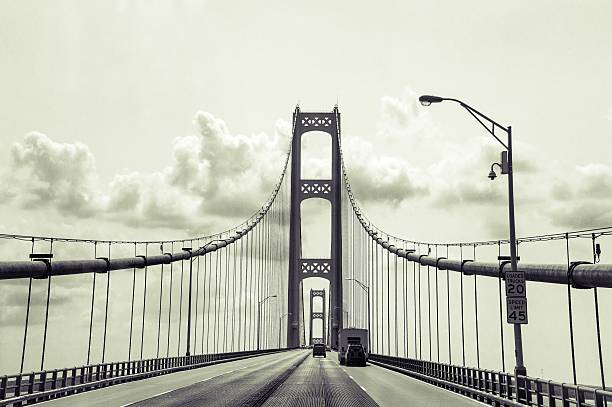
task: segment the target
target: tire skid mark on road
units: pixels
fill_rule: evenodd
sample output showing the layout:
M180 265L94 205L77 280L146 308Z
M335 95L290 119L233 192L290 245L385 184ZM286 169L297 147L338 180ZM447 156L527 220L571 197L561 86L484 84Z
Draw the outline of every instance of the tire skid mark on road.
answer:
M293 354L280 359L259 361L254 362L241 367L220 373L198 381L187 384L184 386L174 388L145 398L141 400L139 400L122 405L119 407L127 407L141 403L145 400L149 400L193 385L206 382L211 380L217 378L249 368L253 367L257 367L264 368L271 365L275 365L283 362L288 359L295 358L295 354Z
M303 356L290 366L282 373L269 383L265 387L261 389L261 393L253 400L247 405L254 407L259 407L263 405L274 393L293 373L310 355L306 352Z

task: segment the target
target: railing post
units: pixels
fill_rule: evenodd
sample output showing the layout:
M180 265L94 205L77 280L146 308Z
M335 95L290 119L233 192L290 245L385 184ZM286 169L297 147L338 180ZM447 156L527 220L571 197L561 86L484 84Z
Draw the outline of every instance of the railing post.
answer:
M0 400L2 400L6 399L6 395L8 383L8 377L9 376L5 375L0 379Z
M24 375L20 374L16 377L15 389L14 392L14 396L19 396L21 395L21 391L23 376Z

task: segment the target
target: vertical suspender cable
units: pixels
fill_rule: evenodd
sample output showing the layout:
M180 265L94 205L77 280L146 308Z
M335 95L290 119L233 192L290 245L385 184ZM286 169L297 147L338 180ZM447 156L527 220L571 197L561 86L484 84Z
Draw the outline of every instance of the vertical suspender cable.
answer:
M206 320L206 299L211 295L206 295L207 289L211 288L206 285L206 276L208 272L208 268L206 265L207 257L211 257L205 254L202 260L202 264L204 267L204 275L202 278L202 330L201 335L202 337L200 345L201 346L200 353L204 356L204 340L208 340L207 336L204 333L204 323ZM206 245L206 243L203 244Z
M242 309L243 305L242 302L243 290L242 283L243 279L242 274L243 270L244 248L244 240L242 237L240 240L240 250L239 273L238 284L239 288L238 305L238 333L237 346L238 350L246 350L241 347L242 325L243 321L246 317L242 318ZM246 315L246 303L244 309ZM248 234L245 238L248 239Z
M171 328L171 322L172 302L173 280L173 265L174 263L171 258L170 267L170 274L169 297L168 319L167 328L167 342L166 357L169 357L170 342ZM171 253L174 253L174 241L171 244Z
M32 276L29 278L27 302L25 322L24 325L24 333L22 350L20 368L20 373L23 373L25 353L26 353L27 335L31 302L32 284ZM32 238L31 249L30 255L34 253L35 243L34 237Z
M200 256L198 255L196 259L196 289L195 308L194 331L194 343L193 347L194 349L194 353L197 353L197 345L198 323L198 319L199 321L198 315L199 293L199 285L200 278L199 280L200 270ZM200 240L201 239L197 239L197 247L199 248L201 247ZM190 262L194 261L191 257Z
M179 304L179 310L178 327L177 356L180 356L181 334L182 332L182 319L183 297L184 271L184 259L181 259L181 268L180 281ZM185 242L182 240L182 247L185 247Z
M600 369L601 385L602 388L605 389L605 380L603 358L601 340L599 309L598 296L597 287L593 287L595 315L596 331ZM595 241L596 237L594 233L592 235L592 240L593 262L594 264L598 262L597 256L596 243Z
M397 357L399 356L398 345L399 347L398 340L399 342L398 335L398 317L397 315L398 311L397 290L398 286L397 281L398 280L397 273L397 262L398 256L394 254L394 302L395 300L394 314L395 342L395 356Z
M43 335L43 339L41 357L41 364L40 371L44 370L44 361L46 348L46 344L48 325L48 321L50 301L51 285L51 281L52 275L50 265L49 270L47 282L48 282L47 287L47 293L45 313L45 318ZM54 240L52 238L50 241L50 249L49 253L52 254L53 250L53 244Z
M574 342L573 321L572 306L571 287L572 281L571 276L571 270L572 266L570 260L569 237L567 233L565 234L566 248L566 254L568 270L567 289L568 308L569 330L570 336L571 358L572 363L573 383L575 386L577 383L576 367L575 356L575 347Z
M90 314L89 332L86 365L89 365L90 361L91 349L92 333L93 323L94 311L95 299L96 279L97 273L95 272L93 273L92 284L91 307ZM97 241L94 241L94 259L97 258Z
M224 316L223 339L223 352L227 352L227 340L228 316L229 318L228 311L228 293L229 263L229 253L231 249L231 245L225 247L225 270L224 275L225 273L224 286L224 310L223 314Z
M251 230L246 234L245 263L245 314L244 329L243 333L244 337L244 346L245 350L251 350L251 339L250 335L251 325L250 326L251 318L251 303L252 299L251 290L252 274L250 268L250 264L252 260L252 252L250 249L250 244L252 244L251 234ZM251 243L248 243L250 239ZM247 327L247 322L248 324L248 330Z
M257 347L258 351L260 348L261 334L260 330L261 318L261 293L262 273L261 260L262 256L261 251L262 242L261 233L262 226L260 222L257 227L257 231L256 235L257 241L256 243L255 274L256 283L255 283L257 311L255 325L256 323L255 330Z
M132 295L131 303L130 324L129 338L128 353L128 361L131 361L132 335L133 337L133 323L134 309L135 291L136 273L136 269L134 266L133 270L133 274ZM137 252L137 245L134 241L134 255L136 258Z
M235 350L234 344L235 342L235 335L236 329L235 331L236 307L236 269L237 263L236 256L238 242L235 242L233 248L234 246L233 257L232 282L232 295L233 301L231 302L232 306L232 319L231 332L232 336L231 345L231 351ZM240 305L239 298L238 300L238 306Z
M211 317L211 307L212 287L213 263L213 255L216 256L216 252L210 252L207 257L208 257L208 279L207 288L208 294L206 304L206 323L206 354L210 354L210 341L211 337L210 333L211 331L210 327L211 323L210 321ZM216 265L216 259L215 262Z
M415 345L414 349L415 355L415 359L420 358L420 347L417 348L417 339L420 346L420 337L417 332L417 277L416 266L417 262L413 262L413 296L414 318L414 341ZM418 250L420 256L420 244ZM419 350L419 354L417 354L417 349ZM420 319L418 322L420 327Z
M404 317L403 321L404 327L404 341L404 357L408 359L408 322L407 285L407 261L404 257L402 260L402 298ZM405 241L403 245L404 250L408 249Z
M432 348L431 325L431 296L430 271L430 267L428 264L427 269L427 284L428 318L428 334L429 356L429 360L432 361ZM431 251L430 245L428 243L427 248L427 255L429 255Z
M391 339L390 328L390 251L386 248L387 268L387 310L386 308L387 314L387 354L390 355L391 353L391 342L390 344ZM389 243L389 236L387 235L386 239Z
M107 330L108 320L109 297L110 287L110 277L111 275L110 270L107 273L107 285L106 289L105 310L104 324L103 343L101 363L105 363L106 349ZM109 263L111 258L111 241L108 244L108 257Z
M350 226L351 226L350 237L351 242L350 246L351 254L351 266L350 268L352 281L351 282L350 296L351 304L351 315L352 326L355 326L355 280L354 282L355 276L355 218L354 213L352 209L349 209L351 217L351 221Z
M478 307L477 284L477 275L478 274L474 273L474 295L475 317L475 322L476 344L476 349L477 367L480 368L480 364L479 339L479 330L478 311ZM474 243L473 248L473 258L476 262L476 246Z
M266 235L268 226L268 217L266 213L263 218L262 233L262 275L261 273L262 281L262 298L265 299L268 295L268 275L267 262L268 240ZM267 301L262 304L262 344L264 349L267 348L267 328L268 308L271 301Z
M372 286L370 296L371 294L371 302L373 318L372 325L376 324L376 336L373 332L371 335L372 341L376 340L376 353L380 353L379 351L378 336L377 334L378 330L378 317L377 300L378 296L377 291L378 290L377 279L378 274L377 269L377 250L375 242L373 238L370 243L371 249L370 248L371 256L371 272L372 276L371 280ZM373 344L369 346L373 348Z
M159 301L158 312L158 320L157 341L156 358L159 358L160 348L161 321L162 311L163 288L164 276L164 263L161 264L160 287ZM160 245L160 250L162 254L164 253L163 246L163 241Z
M418 324L419 330L418 328L419 334L418 333L419 340L419 359L423 360L422 359L422 312L421 289L421 264L419 259L418 271L418 311L419 319ZM420 260L421 254L421 248L419 243L419 258Z
M461 331L462 353L462 366L465 366L465 340L464 317L464 300L463 277L463 267L462 268L460 278L460 295L461 317ZM461 264L463 265L463 251L462 246L463 245L459 244L460 252L460 256Z
M254 233L254 229L252 229L248 236L253 234L250 240L249 257L249 261L250 265L247 270L248 274L248 280L249 288L248 286L249 306L249 317L248 348L249 350L253 349L253 309L254 292L253 291L253 247L255 235ZM246 329L246 321L245 324L245 336L247 332Z
M376 329L376 334L372 333L372 340L376 342L376 353L380 353L378 338L378 326L379 322L378 313L378 284L377 282L378 278L378 274L377 261L378 255L377 244L373 238L371 241L372 283L371 299L372 305L372 309L374 318L372 320L374 326L375 323Z
M372 248L372 240L368 238L368 235L365 236L365 241L367 253L367 282L368 290L367 295L368 329L368 352L371 353L373 352L373 343L372 326L371 315L373 314L372 303L372 298L373 280L372 275L373 271L371 259L372 260L371 246Z
M214 349L214 353L219 353L219 347L220 329L219 325L220 303L220 275L222 267L222 248L215 251L216 255L215 276L215 303L214 320L213 339Z
M450 301L450 284L449 271L447 267L446 272L446 277L447 299L447 317L448 339L448 363L452 365L452 359L451 336L451 324ZM448 259L448 251L449 247L447 243L446 248L446 256Z
M436 263L435 272L435 297L436 319L436 336L437 358L437 362L440 363L440 351L439 320L439 282L438 275L439 271L438 262L438 246L436 243L435 248Z
M144 269L143 300L143 312L142 316L141 335L140 358L142 361L143 357L144 341L145 327L146 305L147 284L148 266L148 242L145 245L145 259L144 257L145 265Z

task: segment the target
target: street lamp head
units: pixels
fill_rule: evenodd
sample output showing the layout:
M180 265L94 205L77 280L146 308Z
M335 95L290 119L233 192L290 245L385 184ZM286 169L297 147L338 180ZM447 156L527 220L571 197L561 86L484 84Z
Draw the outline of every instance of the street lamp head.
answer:
M497 176L494 170L492 169L491 169L488 176L491 180L494 180L496 177Z
M445 100L441 97L430 95L421 95L419 98L419 102L424 106L428 106L432 104L433 103L439 103Z

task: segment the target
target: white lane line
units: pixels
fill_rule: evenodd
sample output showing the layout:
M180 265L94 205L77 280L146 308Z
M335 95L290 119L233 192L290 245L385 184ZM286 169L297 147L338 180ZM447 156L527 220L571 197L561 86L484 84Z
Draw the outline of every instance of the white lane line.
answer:
M360 385L361 389L366 392L367 392L367 389L365 387Z

